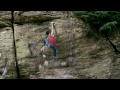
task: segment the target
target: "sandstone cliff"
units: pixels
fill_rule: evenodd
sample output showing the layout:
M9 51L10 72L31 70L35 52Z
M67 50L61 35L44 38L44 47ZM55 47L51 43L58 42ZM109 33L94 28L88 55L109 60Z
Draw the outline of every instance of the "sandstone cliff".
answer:
M119 55L116 55L111 47L109 43L105 38L101 38L99 41L95 41L94 38L87 38L87 34L86 34L91 28L87 25L81 20L78 20L74 15L72 11L19 11L15 11L14 14L15 22L14 20L15 37L17 56L18 65L20 70L20 78L26 79L30 79L34 78L38 79L43 78L63 78L61 79L67 78L86 79L84 78L95 79L103 79L116 78L120 78L119 65ZM13 38L13 34L11 26L11 12L9 11L1 11L0 14L0 68L0 76L2 76L5 67L7 68L7 72L4 78L13 79L15 79L17 74L15 68L16 68L14 55ZM56 46L57 50L57 60L53 61L51 57L51 53L50 49L47 48L47 52L44 53L47 57L46 59L42 58L40 50L43 42L43 38L45 37L45 32L50 29L50 24L51 20L55 22L55 26L58 33L57 38L56 36L57 44ZM118 43L119 41L119 34L115 39L114 43ZM46 64L45 62L47 62L47 66ZM118 47L119 49L119 44Z

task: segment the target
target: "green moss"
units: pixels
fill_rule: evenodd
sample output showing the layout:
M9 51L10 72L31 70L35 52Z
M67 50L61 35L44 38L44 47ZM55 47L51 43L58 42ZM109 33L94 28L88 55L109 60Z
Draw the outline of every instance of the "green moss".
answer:
M10 26L3 23L1 23L0 25L0 29L1 28L7 27Z

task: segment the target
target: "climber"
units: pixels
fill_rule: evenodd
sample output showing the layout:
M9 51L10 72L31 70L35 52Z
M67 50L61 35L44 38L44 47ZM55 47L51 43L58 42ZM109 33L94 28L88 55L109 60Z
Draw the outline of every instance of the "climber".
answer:
M53 59L56 59L56 45L55 38L56 30L54 24L54 22L51 22L52 27L51 31L47 31L46 34L47 35L44 40L44 44L41 50L42 52L44 49L44 47L45 45L52 49L52 53Z

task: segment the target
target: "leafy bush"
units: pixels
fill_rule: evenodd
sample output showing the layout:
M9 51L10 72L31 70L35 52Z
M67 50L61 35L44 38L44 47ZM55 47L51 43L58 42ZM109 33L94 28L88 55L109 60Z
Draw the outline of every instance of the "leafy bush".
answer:
M100 31L103 30L112 30L115 26L116 28L117 22L115 21L111 22L109 22L100 27Z
M110 39L111 38L109 37L114 35L112 34L117 30L120 30L115 28L120 28L120 12L118 11L88 11L82 12L84 11L80 12L81 11L77 12L74 13L76 17L81 19L90 25L93 29L92 33L91 35L90 30L87 35L91 36L93 35L96 39L96 36L100 37L100 34L101 33L102 33L101 35L104 35L105 37L109 42L115 51L116 53L120 53L120 51L116 48L116 44L115 46ZM97 35L94 34L96 33ZM110 32L114 32L112 33Z
M114 33L114 29L116 26L116 28L120 27L120 12L118 11L78 11L74 13L75 16L80 19L87 23L89 23L90 26L95 29L99 31L100 32L102 30L106 30L107 29L109 31L108 29L112 30Z

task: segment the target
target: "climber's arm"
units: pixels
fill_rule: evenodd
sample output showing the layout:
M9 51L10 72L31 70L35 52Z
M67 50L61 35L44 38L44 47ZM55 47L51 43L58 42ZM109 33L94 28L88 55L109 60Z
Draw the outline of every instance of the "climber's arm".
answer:
M55 27L54 22L51 22L52 27L51 30L51 34L55 36L55 33L57 36L57 32Z
M51 22L52 27L51 28L51 35L54 35L54 22Z
M51 22L52 27L51 30L51 34L54 36L56 33L57 35L56 30L54 23L55 22Z

